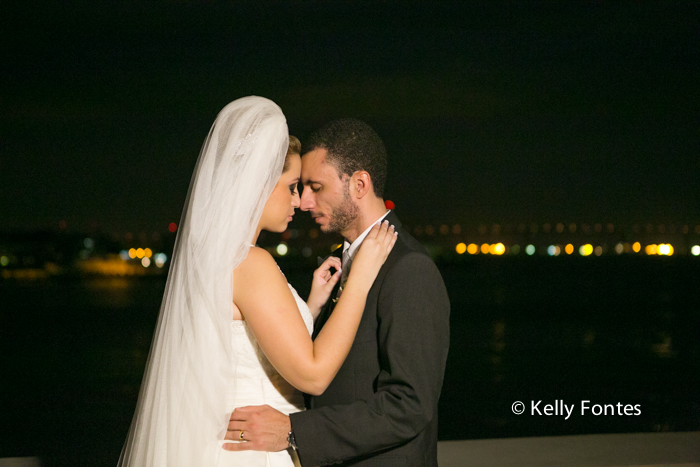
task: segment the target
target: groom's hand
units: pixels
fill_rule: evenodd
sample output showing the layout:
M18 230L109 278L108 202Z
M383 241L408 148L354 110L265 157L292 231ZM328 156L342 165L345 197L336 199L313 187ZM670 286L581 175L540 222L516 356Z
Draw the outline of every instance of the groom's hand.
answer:
M238 408L232 413L225 438L227 440L239 441L243 432L242 440L246 442L224 443L223 449L231 451L242 451L247 450L275 452L285 450L289 445L287 439L292 426L288 416L272 408L268 405L261 406L251 406Z

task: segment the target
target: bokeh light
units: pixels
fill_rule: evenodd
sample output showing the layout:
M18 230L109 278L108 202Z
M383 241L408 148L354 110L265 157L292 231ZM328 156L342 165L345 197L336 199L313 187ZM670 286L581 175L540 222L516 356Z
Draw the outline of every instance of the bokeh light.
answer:
M673 245L669 244L659 244L657 248L657 253L658 255L669 256L673 255L674 251Z
M594 250L594 254L597 256L601 256L603 252L603 248L600 246L596 246Z
M145 255L145 253L143 249L142 248L138 248L136 251L136 257L140 259L144 257Z
M155 263L158 268L162 268L167 260L167 256L163 253L157 253L154 258L155 259Z
M569 255L573 254L574 250L574 246L571 244L567 244L565 247L565 252Z
M483 244L482 244L480 249L481 253L486 254L488 254L489 253L490 245L485 243Z
M126 250L121 250L119 254L120 258L125 261L129 259L130 257L129 252Z
M640 242L635 242L632 246L633 251L636 253L640 252L641 248L641 246Z
M165 263L168 259L168 257L164 254L166 253L156 253L156 254L153 259L154 259L156 263L156 267L162 268Z
M467 250L469 254L473 255L478 253L479 252L479 248L477 244L472 243L468 245Z
M132 248L130 248L128 252L129 257L133 259L136 258L136 249Z
M527 254L531 256L532 255L535 253L536 249L534 245L530 244L528 246L527 244L526 250L525 248Z
M512 246L510 250L513 255L515 255L519 254L520 250L520 246L516 244Z
M645 247L645 253L648 255L653 255L657 254L657 248L658 248L656 244L650 244Z
M467 245L464 243L461 243L457 244L455 249L458 254L464 254L467 250Z
M173 233L176 232L177 228L177 224L173 222L169 224L168 229L169 231Z
M390 200L386 200L385 203L386 210L387 209L391 210L395 209L395 204L394 202Z
M588 256L592 254L594 250L593 246L590 244L584 244L586 245L582 245L579 249L579 252L581 256Z
M551 256L557 256L560 254L561 250L561 248L557 245L550 245L547 250L548 254Z
M5 256L1 256L3 257L0 257L0 265L3 266L3 267L8 265L9 263L9 257Z
M695 256L700 256L700 245L694 245L691 249L691 254Z
M143 257L141 261L141 264L145 267L149 267L151 263L151 261L149 258L145 257Z
M281 243L276 247L276 251L279 256L285 256L288 252L288 247L286 244L282 243Z
M504 244L503 243L499 243L494 246L494 253L491 254L495 254L498 255L502 255L505 253L506 249Z
M148 258L151 258L153 253L152 254L152 250L149 248L145 248L144 251L144 256Z
M624 250L624 247L622 243L617 243L615 247L615 252L618 254L622 254Z

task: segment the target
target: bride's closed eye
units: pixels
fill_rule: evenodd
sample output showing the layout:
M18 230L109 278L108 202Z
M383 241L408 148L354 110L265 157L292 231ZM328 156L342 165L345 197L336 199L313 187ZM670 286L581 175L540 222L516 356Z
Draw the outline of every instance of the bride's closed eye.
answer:
M298 184L299 183L294 183L289 186L290 192L293 195L297 194Z

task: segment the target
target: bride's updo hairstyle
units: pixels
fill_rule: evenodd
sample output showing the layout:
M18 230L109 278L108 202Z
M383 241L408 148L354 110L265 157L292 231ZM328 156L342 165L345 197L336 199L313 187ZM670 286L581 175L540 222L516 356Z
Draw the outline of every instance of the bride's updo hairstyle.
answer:
M159 316L133 421L119 463L119 467L208 467L215 464L231 413L226 413L227 391L233 387L237 364L232 344L233 271L247 255L265 204L281 176L289 146L286 119L280 108L270 100L255 95L232 101L220 111L204 143L195 167L181 219Z

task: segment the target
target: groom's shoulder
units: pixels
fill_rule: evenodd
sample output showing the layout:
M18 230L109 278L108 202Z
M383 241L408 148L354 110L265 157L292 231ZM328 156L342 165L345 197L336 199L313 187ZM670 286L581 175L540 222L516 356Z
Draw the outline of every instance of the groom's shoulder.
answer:
M424 246L408 233L400 231L397 241L375 283L380 298L384 296L385 304L387 299L391 302L398 296L414 296L418 294L433 297L435 306L449 302L445 300L447 296L443 278L437 266Z
M405 229L403 227L397 215L392 211L388 217L389 221L395 224L399 224L398 234L398 238L390 256L398 258L413 253L418 253L430 257L430 256L426 248L418 241Z
M397 244L399 248L399 254L404 255L414 253L420 254L425 256L430 257L429 253L425 247L405 230L401 229L398 239Z
M407 270L424 270L426 268L437 271L437 267L425 247L406 231L401 229L398 236L397 241L387 260L386 265L385 272L392 276L402 276L410 272Z

